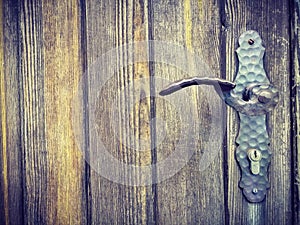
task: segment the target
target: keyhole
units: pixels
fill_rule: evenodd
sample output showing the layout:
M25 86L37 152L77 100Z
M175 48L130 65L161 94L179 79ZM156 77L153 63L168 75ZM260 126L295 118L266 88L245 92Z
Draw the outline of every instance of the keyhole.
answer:
M255 149L254 154L256 160L257 158L257 151Z
M260 161L262 157L261 152L256 149L250 149L248 152L248 156L251 161L255 161L256 162Z

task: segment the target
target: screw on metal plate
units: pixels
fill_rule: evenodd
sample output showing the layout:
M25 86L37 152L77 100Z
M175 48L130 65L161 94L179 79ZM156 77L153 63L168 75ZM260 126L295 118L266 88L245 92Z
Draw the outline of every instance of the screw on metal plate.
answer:
M249 30L243 33L239 39L239 47L236 51L239 59L239 67L237 75L234 82L227 81L222 79L197 77L178 81L170 85L160 92L161 95L167 95L186 87L193 85L213 85L215 89L220 96L227 104L235 109L239 113L240 123L240 127L239 134L236 141L238 145L236 152L236 158L242 171L241 179L239 185L243 190L245 197L251 202L260 202L264 200L267 190L270 186L267 176L268 166L269 166L271 153L268 148L270 143L266 125L266 114L275 108L279 100L279 92L270 82L266 75L263 65L263 61L264 49L261 38L256 31Z

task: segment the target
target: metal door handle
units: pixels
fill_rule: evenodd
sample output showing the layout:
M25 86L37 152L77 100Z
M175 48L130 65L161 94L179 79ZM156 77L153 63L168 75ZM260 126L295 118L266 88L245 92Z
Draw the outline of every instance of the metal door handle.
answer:
M214 86L216 90L219 95L223 96L225 92L231 91L236 85L232 82L222 79L217 78L201 77L193 77L195 78L184 79L171 84L162 90L159 94L163 96L166 95L170 94L179 90L183 88L188 87L194 85L210 85Z
M218 94L227 104L239 112L240 124L239 134L236 140L238 146L235 153L242 173L239 185L243 190L245 197L251 202L260 202L264 200L267 190L270 186L267 176L271 153L269 149L269 137L267 132L266 115L269 111L273 110L279 100L279 92L270 82L266 75L263 64L264 47L261 45L262 41L258 33L251 30L245 32L240 36L239 41L240 47L236 50L239 61L239 67L237 75L234 82L221 79L211 78L203 78L197 77L178 81L168 86L161 91L159 95L167 95L186 87L193 85L213 85Z

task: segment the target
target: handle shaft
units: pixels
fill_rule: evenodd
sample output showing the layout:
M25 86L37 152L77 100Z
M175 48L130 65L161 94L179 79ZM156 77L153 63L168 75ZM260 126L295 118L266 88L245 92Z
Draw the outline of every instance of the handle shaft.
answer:
M230 90L234 89L235 85L235 83L222 79L217 78L199 77L193 77L195 78L190 78L177 81L164 88L159 94L163 96L168 95L181 89L187 87L194 85L213 85L220 96L224 92L230 91Z

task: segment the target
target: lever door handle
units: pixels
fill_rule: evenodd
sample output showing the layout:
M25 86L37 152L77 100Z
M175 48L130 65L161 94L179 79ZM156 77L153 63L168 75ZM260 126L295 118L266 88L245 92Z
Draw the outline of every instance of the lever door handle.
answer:
M221 79L204 77L197 77L181 80L169 85L160 92L160 95L167 95L186 87L193 85L213 85L220 97L224 100L226 104L232 107L238 112L240 120L240 127L238 136L236 140L238 146L235 152L237 161L241 169L241 178L239 185L243 190L245 197L251 202L260 202L264 200L267 190L270 186L267 175L271 153L269 149L270 143L267 128L266 114L275 108L279 100L279 91L270 83L263 66L263 61L264 49L261 38L256 31L249 30L240 35L239 42L240 47L236 50L239 61L239 67L237 75L234 82Z
M219 95L223 96L225 92L231 91L236 85L232 82L222 79L217 78L201 77L193 77L195 78L190 78L181 80L171 84L162 90L159 94L163 96L166 95L170 94L183 88L188 87L194 85L210 85L214 86L216 90Z

